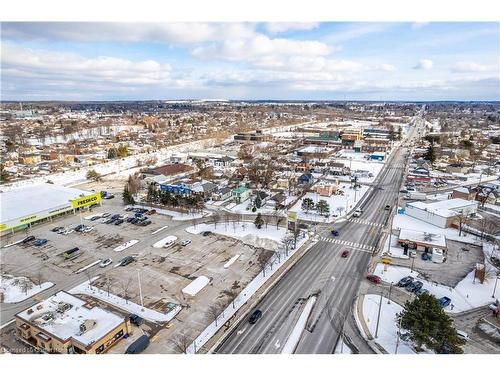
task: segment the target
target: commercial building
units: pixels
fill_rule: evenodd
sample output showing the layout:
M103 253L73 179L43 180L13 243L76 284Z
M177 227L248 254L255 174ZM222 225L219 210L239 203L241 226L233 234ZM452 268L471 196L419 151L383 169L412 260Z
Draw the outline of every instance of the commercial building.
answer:
M47 299L15 315L16 327L16 333L20 339L45 352L67 354L100 354L106 351L124 336L129 334L130 330L129 322L122 317L92 305L64 291L61 291Z
M456 199L452 199L430 203L420 202L411 202L406 204L405 210L407 215L418 219L441 228L446 228L451 226L460 214L469 215L477 212L478 204L476 201L470 201L458 198Z
M51 220L55 217L75 212L101 202L101 197L100 192L96 193L73 188L69 188L51 184L41 184L32 186L24 187L0 193L0 199L1 205L0 214L0 235L4 235L19 230L27 228L44 221Z

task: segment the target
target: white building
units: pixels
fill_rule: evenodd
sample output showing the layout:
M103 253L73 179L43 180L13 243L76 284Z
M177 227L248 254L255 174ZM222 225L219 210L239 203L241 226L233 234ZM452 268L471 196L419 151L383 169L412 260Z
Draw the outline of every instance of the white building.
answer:
M441 228L445 228L450 227L453 222L459 215L464 214L469 215L477 212L478 202L466 200L459 198L446 200L431 203L419 202L411 202L406 204L406 208L405 210L407 215L418 219Z

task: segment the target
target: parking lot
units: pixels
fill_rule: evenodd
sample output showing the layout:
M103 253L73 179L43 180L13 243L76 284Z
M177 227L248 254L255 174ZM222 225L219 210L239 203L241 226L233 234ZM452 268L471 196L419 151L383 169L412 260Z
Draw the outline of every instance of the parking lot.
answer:
M67 290L93 277L102 276L92 284L112 294L124 297L137 304L141 303L139 292L138 271L140 275L144 306L165 314L175 305L182 305L182 310L170 324L161 326L148 322L142 328L151 331L155 337L145 352L156 353L170 353L178 351L172 339L182 334L192 339L210 323L206 314L209 307L218 301L227 306L233 293L237 293L261 270L257 260L262 253L270 257L271 252L243 244L238 240L213 234L206 236L188 233L184 229L193 224L188 221L174 221L168 216L156 214L146 216L152 223L147 226L134 225L125 221L119 225L103 223L101 219L93 221L89 220L91 216L105 213L134 216L135 212L127 212L121 201L121 196L117 193L114 199L102 201L102 205L82 214L64 216L52 221L35 226L28 231L17 233L6 241L11 242L22 239L29 235L49 240L44 246L36 247L31 243L14 245L1 251L3 273L45 281L50 281L56 284L51 293L61 289ZM182 294L182 289L202 274L210 279L209 284L193 297ZM57 226L72 229L82 224L93 229L86 233L74 231L67 234L61 234L50 231ZM168 248L151 246L167 236L177 236L176 244ZM120 260L129 256L134 257L134 262L123 267L116 266ZM120 252L113 250L132 239L138 242ZM111 258L113 263L103 268L99 267L98 260ZM224 264L237 254L240 258L229 267L224 269ZM64 253L76 247L80 249L66 258ZM181 246L180 242L187 239L192 240L187 246ZM89 269L81 270L94 263Z

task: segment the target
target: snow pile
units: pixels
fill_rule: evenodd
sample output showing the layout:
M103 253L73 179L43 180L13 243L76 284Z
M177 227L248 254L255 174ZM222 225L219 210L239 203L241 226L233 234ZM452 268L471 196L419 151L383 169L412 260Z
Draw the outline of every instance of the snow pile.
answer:
M209 284L210 280L208 277L201 275L203 276L199 276L188 285L182 289L182 293L187 294L194 297L197 293L201 291L205 286Z
M14 277L11 275L4 275L0 277L0 293L2 296L2 303L15 303L23 301L51 287L55 284L51 282L44 282L39 285L35 285L32 281L25 277Z
M69 294L84 294L93 297L116 307L129 313L138 315L147 320L152 322L163 323L168 322L174 318L180 311L182 308L179 304L167 314L161 313L141 306L130 301L124 299L111 293L106 293L108 292L92 286L91 288L89 281L86 281L70 290ZM92 281L96 280L98 277L92 279Z
M255 277L225 309L219 316L217 319L217 325L215 321L205 328L201 333L186 350L186 353L191 354L195 354L212 336L216 334L219 330L251 297L267 280L269 280L276 271L285 264L288 259L307 241L308 237L306 236L297 241L297 249L288 251L288 255L284 254L282 256L272 258L272 267L268 264L265 269L265 273L261 272Z
M229 261L224 264L224 268L226 269L230 267L240 256L240 254L236 254L238 255L233 256Z
M281 228L276 229L276 226L270 224L266 229L264 225L261 229L257 229L253 223L249 222L243 222L239 223L231 223L227 224L223 223L219 223L215 228L215 224L200 224L186 228L186 231L193 234L198 234L204 231L210 231L222 235L238 239L251 246L261 247L270 250L276 250L280 242L285 236L287 232L286 228Z
M453 288L445 285L427 281L417 272L405 267L392 266L388 265L385 272L383 264L377 264L374 274L380 276L384 282L389 282L396 283L405 276L411 276L423 282L423 288L427 290L438 299L445 296L451 298L451 304L444 311L457 313L492 303L496 298L500 298L500 288L497 288L494 299L492 296L495 280L491 278L485 280L484 284L480 284L479 280L474 280L474 271L471 272Z
M152 245L153 247L157 248L161 248L168 243L169 243L173 242L177 240L177 237L175 236L170 235L158 241Z
M282 353L287 354L293 354L297 345L306 326L309 317L313 307L316 301L316 296L312 296L308 300L295 325L284 346L283 345Z
M382 298L382 305L380 309L380 314L378 332L377 338L375 336L378 313L380 302L380 295L369 294L364 296L362 309L363 317L369 330L371 335L377 343L383 347L389 354L396 354L396 346L398 341L397 336L398 331L397 324L397 319L396 315L404 309L401 306L391 301L390 305L385 297ZM410 345L406 342L399 340L397 354L415 354Z
M139 240L135 239L131 240L130 240L115 248L114 249L115 252L120 252L125 250L133 246L139 242Z

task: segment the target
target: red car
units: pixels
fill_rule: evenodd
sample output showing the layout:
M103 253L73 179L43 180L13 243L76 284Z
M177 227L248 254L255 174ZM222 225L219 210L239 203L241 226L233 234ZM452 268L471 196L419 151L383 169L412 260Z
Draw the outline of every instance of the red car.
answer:
M151 215L156 214L156 210L154 209L149 210L146 214L148 215Z
M382 281L380 277L375 275L369 274L371 275L367 275L366 279L375 284L380 284Z
M344 250L341 254L342 259L343 258L347 258L349 254L349 251L348 250Z

